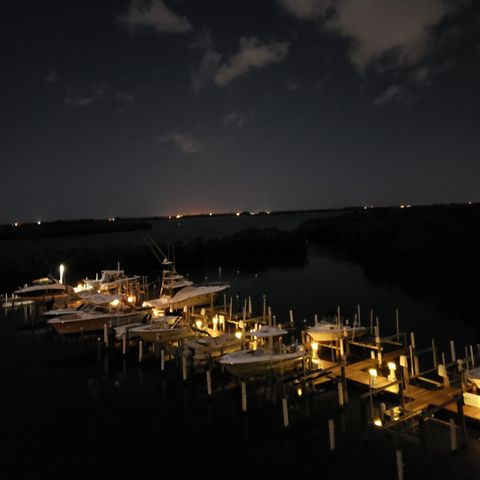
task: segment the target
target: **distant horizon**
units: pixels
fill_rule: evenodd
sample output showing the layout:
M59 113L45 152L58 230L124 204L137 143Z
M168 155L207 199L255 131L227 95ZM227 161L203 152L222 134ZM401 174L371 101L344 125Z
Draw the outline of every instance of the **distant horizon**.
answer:
M263 210L238 210L219 212L181 213L161 215L135 216L88 217L66 218L60 218L44 220L40 219L23 221L19 220L15 220L7 223L1 223L0 227L42 224L48 224L58 222L104 221L115 221L119 220L126 221L130 221L156 219L165 219L163 220L202 217L233 216L238 216L251 215L249 216L262 215L296 214L307 213L361 209L390 208L403 208L426 207L442 206L461 205L476 205L480 202L472 201L467 202L447 202L443 203L439 202L420 204L412 204L406 203L400 204L370 205L352 205L335 208L316 208L271 210L267 209Z

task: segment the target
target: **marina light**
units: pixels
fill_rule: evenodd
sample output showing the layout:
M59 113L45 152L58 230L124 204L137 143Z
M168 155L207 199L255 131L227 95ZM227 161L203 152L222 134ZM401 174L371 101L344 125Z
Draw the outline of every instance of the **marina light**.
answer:
M64 265L62 264L60 264L59 269L60 277L59 282L63 284L63 277L65 269Z
M381 427L382 425L382 420L380 418L376 418L374 421L374 425L378 427Z
M41 225L41 221L39 221L41 220L37 221L37 225Z
M393 362L388 362L387 367L388 365L389 371L388 380L395 381L396 379L396 373L395 375L396 368L396 364Z
M212 318L213 326L213 330L216 331L217 331L218 323L219 320L217 315L216 315Z
M114 300L110 302L110 306L111 305L115 307L119 305L120 303L119 299L114 299Z
M394 371L396 370L396 364L393 362L388 362L387 367L388 365L389 370Z
M19 226L19 222L14 222L14 226L17 227Z
M240 216L241 212L236 212L236 216Z
M317 359L318 358L318 354L319 344L315 341L311 343L312 355L313 359Z
M241 339L242 337L242 333L241 331L237 331L235 332L235 336L237 339Z
M374 378L377 377L378 373L377 374L377 369L374 368L370 368L369 371L370 376Z
M133 296L128 296L127 300L129 303L133 303L135 301L135 297Z
M303 392L301 387L298 387L297 390L297 394L300 398L302 396Z
M201 329L203 325L203 324L202 320L196 320L195 324L198 329Z

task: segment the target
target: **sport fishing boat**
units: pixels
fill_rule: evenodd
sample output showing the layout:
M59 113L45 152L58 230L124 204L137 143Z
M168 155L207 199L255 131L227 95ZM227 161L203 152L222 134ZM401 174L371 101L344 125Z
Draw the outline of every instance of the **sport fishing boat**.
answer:
M219 359L219 363L223 366L233 375L242 378L264 375L272 372L279 373L283 373L298 367L305 357L305 350L303 346L292 345L288 347L283 344L282 340L282 336L288 333L286 330L271 326L260 325L259 330L252 330L248 333L252 339L250 342L250 348L238 351L225 355Z
M68 334L88 332L102 331L106 323L110 329L112 328L139 322L146 320L150 313L151 308L136 308L126 301L124 296L118 295L114 296L97 294L90 297L88 302L77 311L66 315L61 315L51 319L46 322L60 334Z
M17 289L14 293L14 295L22 299L26 299L38 301L43 301L54 300L58 298L66 297L70 294L74 294L72 287L64 284L50 275L49 276L33 280L31 285L25 284L24 287Z
M127 276L118 264L117 269L111 270L102 270L100 278L98 276L94 279L85 278L76 288L76 292L89 291L93 291L99 293L103 293L116 292L120 289L124 289L138 281L141 277L136 275L134 276Z
M162 261L163 270L160 297L155 299L144 302L144 304L158 310L181 310L185 307L199 306L204 305L212 305L219 294L231 286L227 283L214 283L206 285L196 285L177 272L173 263L166 258Z

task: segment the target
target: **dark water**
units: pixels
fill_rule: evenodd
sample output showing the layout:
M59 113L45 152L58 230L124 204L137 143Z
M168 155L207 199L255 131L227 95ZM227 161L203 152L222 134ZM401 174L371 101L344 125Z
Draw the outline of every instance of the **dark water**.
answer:
M282 478L396 478L395 449L403 450L406 478L480 478L480 432L477 426L468 425L469 446L455 453L450 452L448 427L442 423L426 422L426 445L420 443L418 435L391 436L383 432L365 431L361 418L359 396L364 390L349 386L350 404L344 412L339 410L335 384L313 394L290 398L290 428L284 429L279 390L260 385L248 387L248 413L241 413L240 389L235 380L215 368L213 375L214 395L210 398L206 395L205 375L200 372L183 382L179 362L171 361L161 373L158 359L150 358L139 364L136 351L131 351L124 359L119 352L99 349L95 338L63 338L40 328L31 328L35 316L19 310L0 317L0 354L2 431L5 440L1 456L4 469L16 478L48 478L96 476L130 478L172 475L182 478L224 478L231 476ZM401 330L416 332L417 344L428 346L433 338L447 352L447 341L455 339L458 350L477 341L475 328L461 317L453 318L434 304L426 304L395 288L370 283L360 267L312 247L305 267L260 271L256 274L222 269L221 275L232 282L231 296L240 306L249 295L255 308L261 311L264 294L278 322L287 323L292 308L297 326L313 323L313 315L333 311L339 306L346 317L351 318L360 304L363 324L369 324L370 309L378 316L383 336L395 331L395 309L399 307ZM190 272L192 278L215 280L219 275L217 265L205 272ZM336 450L329 451L328 419L334 419L336 427Z

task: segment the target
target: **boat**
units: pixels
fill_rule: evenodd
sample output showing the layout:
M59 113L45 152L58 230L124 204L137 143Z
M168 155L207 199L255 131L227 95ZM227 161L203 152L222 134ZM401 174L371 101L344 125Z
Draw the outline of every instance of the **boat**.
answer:
M466 376L467 380L468 380L476 386L474 387L480 388L480 366L476 368L467 370L466 372Z
M268 374L273 372L282 374L299 366L304 359L305 355L305 350L303 346L293 345L286 347L281 340L282 336L288 333L287 331L273 326L260 325L259 330L250 330L249 335L254 340L250 342L250 348L234 352L223 356L219 359L219 363L223 366L233 375L240 378L246 378Z
M114 296L97 294L90 297L87 304L86 302L78 311L65 315L56 316L46 322L60 334L67 334L102 331L106 323L110 328L146 321L151 312L150 308L135 308L121 295Z
M321 321L304 331L316 342L329 342L336 341L342 338L353 338L364 334L366 330L365 328L354 324L353 326L336 322L325 321Z
M154 317L151 323L139 326L129 329L129 335L138 337L147 342L165 343L182 340L195 334L192 329L192 328L184 323L182 315L165 315L160 317Z
M192 358L194 366L202 365L210 359L221 357L225 355L242 349L243 344L243 340L232 333L226 333L218 332L218 335L206 334L197 335L186 339L184 343L184 354L187 356Z
M66 297L74 293L72 287L64 284L50 275L49 276L33 280L31 285L26 284L22 287L16 290L13 294L18 298L26 300L43 301L53 300Z
M192 281L188 280L182 275L177 272L173 263L165 257L162 263L163 269L161 290L158 298L144 302L145 305L161 311L169 310L170 311L182 310L187 307L206 305L212 305L219 294L223 291L230 287L230 284L221 282L202 285L195 285Z
M141 277L136 275L132 276L126 275L124 270L120 269L119 264L117 268L118 269L104 270L101 271L100 279L98 276L94 279L85 278L75 289L76 293L85 292L89 292L93 291L99 293L117 293L122 290L126 290L132 285L138 282Z

